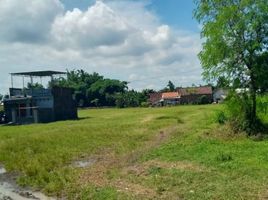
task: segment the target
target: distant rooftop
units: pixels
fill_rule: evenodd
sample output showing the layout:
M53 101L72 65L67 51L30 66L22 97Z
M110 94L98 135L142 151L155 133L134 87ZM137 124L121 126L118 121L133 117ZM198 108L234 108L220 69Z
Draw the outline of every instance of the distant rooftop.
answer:
M180 98L180 96L179 92L164 92L166 93L162 93L162 98L165 99L169 99Z
M31 72L23 72L15 73L11 73L12 76L23 76L38 77L47 77L55 75L61 75L66 74L66 72L54 71L33 71Z
M205 95L212 94L212 87L210 86L202 86L198 87L194 87L180 88L175 89L183 96L189 95L192 94Z

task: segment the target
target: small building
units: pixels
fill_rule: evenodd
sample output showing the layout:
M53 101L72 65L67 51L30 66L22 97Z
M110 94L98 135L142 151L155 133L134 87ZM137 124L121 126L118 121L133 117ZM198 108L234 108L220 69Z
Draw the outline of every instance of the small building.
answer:
M205 98L207 103L212 103L213 99L213 94L212 87L210 86L202 86L198 87L193 87L181 88L177 88L176 91L178 91L181 95L181 104L197 104L201 103L202 97L204 100Z
M163 94L162 92L162 97L160 101L164 104L162 105L176 105L180 103L181 95L180 96L179 92L164 92Z
M73 98L73 89L68 88L53 86L53 76L58 75L66 74L65 72L51 71L38 71L34 72L11 73L12 86L9 90L10 94L9 98L4 98L4 109L6 116L8 122L12 122L15 124L42 123L51 122L61 120L77 119L77 108L75 102ZM25 77L29 77L31 80L31 84L33 84L33 78L36 77L42 78L43 77L51 77L51 88L13 88L13 76L18 76Z
M213 101L213 96L212 87L208 86L201 86L199 87L178 88L177 88L175 92L159 92L150 94L149 103L153 106L176 105L179 104L199 104L212 103Z
M151 93L150 96L149 101L152 106L157 106L172 105L176 105L180 103L180 99L181 95L177 92L168 92L160 93L162 92L158 92L156 93Z

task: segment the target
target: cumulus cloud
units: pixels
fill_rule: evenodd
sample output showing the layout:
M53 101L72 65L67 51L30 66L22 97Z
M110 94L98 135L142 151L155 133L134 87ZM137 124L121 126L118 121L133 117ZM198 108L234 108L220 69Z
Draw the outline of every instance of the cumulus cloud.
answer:
M0 40L6 42L13 42L34 43L43 42L47 40L50 32L51 26L55 18L59 13L63 12L63 5L57 0L33 1L35 0L0 0Z
M30 0L0 0L0 43L1 41L0 52L3 57L0 58L0 77L8 83L7 72L48 69L60 70L82 68L90 72L96 71L108 77L129 81L131 88L141 89L147 87L161 88L170 80L179 85L188 85L201 82L201 70L197 55L200 49L200 42L199 35L183 30L179 30L162 23L154 13L146 9L147 1L98 1L87 9L83 11L79 9L65 10L63 4L58 0L46 0L42 1ZM7 85L1 85L0 91L7 90Z
M88 8L88 10L84 12L78 9L74 9L73 11L68 11L63 15L57 17L53 25L52 34L55 38L58 43L63 46L81 48L92 48L100 46L108 46L117 45L123 43L127 36L131 30L124 18L122 18L115 13L115 12L102 2L98 1L94 6Z

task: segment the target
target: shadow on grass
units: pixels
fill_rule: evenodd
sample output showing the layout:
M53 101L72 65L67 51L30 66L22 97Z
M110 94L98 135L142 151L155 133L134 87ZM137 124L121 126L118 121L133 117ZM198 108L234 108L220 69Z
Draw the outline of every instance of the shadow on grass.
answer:
M268 141L268 123L262 123L258 133L256 134L251 135L250 138L254 141L258 142L259 141Z
M156 120L166 120L170 119L177 120L178 125L179 124L183 124L184 122L180 117L176 116L159 116L161 117L157 117Z
M94 117L80 117L75 120L79 121L86 120L88 119L92 119Z
M177 117L175 116L159 116L161 117L157 117L156 120L160 120L171 119L177 119Z

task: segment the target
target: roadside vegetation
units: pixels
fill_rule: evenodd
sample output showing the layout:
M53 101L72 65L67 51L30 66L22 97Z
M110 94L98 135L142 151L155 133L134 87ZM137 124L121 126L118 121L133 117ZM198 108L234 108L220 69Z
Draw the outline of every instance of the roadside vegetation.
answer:
M163 108L96 109L79 110L80 120L33 125L8 127L0 127L0 163L4 165L7 170L18 175L17 182L23 186L30 186L53 196L64 197L71 199L207 199L260 199L268 196L268 177L267 173L268 165L268 145L266 137L248 137L244 134L233 134L227 125L218 125L217 120L217 113L223 109L223 105L205 105L201 106L183 106ZM81 168L74 165L74 161L92 161L91 165ZM268 115L262 115L263 120L268 124Z

